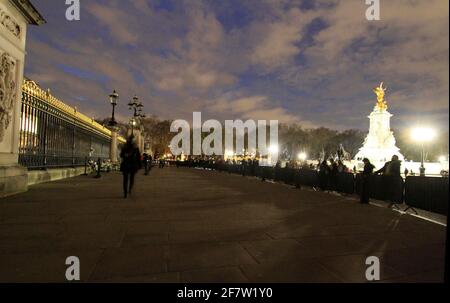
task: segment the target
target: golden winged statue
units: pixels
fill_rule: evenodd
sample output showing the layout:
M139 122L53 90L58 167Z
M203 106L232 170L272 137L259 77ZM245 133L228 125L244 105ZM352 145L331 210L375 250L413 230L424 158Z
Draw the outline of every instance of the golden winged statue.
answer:
M387 103L384 98L385 94L386 88L383 87L383 82L381 82L380 86L373 89L374 92L377 96L377 107L381 110L387 110Z

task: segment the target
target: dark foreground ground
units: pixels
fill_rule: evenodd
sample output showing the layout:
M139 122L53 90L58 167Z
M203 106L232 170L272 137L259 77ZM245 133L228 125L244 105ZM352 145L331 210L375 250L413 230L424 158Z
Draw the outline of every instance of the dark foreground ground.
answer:
M123 200L121 190L121 176L117 173L106 174L100 179L83 176L62 181L34 186L27 193L0 200L0 282L65 282L66 261L67 256L77 256L81 260L81 281L125 282L365 282L366 260L367 256L378 256L381 263L381 280L387 282L439 282L443 280L445 237L445 227L380 207L359 204L353 199L325 193L291 188L281 184L265 183L258 180L224 173L178 168L155 169L147 176L137 175L135 192L131 198Z

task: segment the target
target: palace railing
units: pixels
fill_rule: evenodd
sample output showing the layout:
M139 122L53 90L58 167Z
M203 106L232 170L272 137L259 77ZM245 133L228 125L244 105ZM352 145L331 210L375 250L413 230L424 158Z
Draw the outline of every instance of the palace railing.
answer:
M30 169L39 169L84 166L87 159L106 159L110 157L111 135L110 130L84 115L78 112L76 108L71 107L51 95L49 91L43 91L34 81L25 80L22 89L21 127L19 145L19 163ZM119 142L123 142L123 138L119 138Z

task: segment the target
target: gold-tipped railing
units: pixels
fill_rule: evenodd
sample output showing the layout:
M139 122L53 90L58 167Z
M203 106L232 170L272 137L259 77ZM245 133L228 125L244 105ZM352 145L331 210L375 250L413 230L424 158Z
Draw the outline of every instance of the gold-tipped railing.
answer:
M46 91L41 88L37 83L31 80L27 79L23 82L22 91L31 96L39 99L62 111L72 117L79 121L108 136L111 137L111 131L106 127L100 124L93 119L81 113L74 107L68 105L51 94L50 90ZM123 137L119 136L118 139L119 143L123 143L127 141Z

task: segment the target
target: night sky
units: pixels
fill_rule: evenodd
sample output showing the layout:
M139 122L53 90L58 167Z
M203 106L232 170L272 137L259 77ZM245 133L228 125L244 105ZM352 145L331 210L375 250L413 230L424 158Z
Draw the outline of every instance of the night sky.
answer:
M283 122L297 122L307 127L323 126L338 129L368 129L368 116L377 100L371 89L384 80L389 110L393 115L392 128L401 129L424 123L437 129L448 130L449 110L449 0L381 0L381 21L367 21L365 17L366 6L363 0L270 1L256 0L209 1L181 0L81 0L81 21L70 22L65 19L66 1L31 0L48 23L39 27L29 26L25 75L45 88L51 88L53 94L84 113L97 118L108 117L112 111L107 97L115 88L120 95L119 118L125 121L130 114L126 104L135 93L142 99L147 114L170 119L192 119L192 111L201 111L206 119L277 119Z

